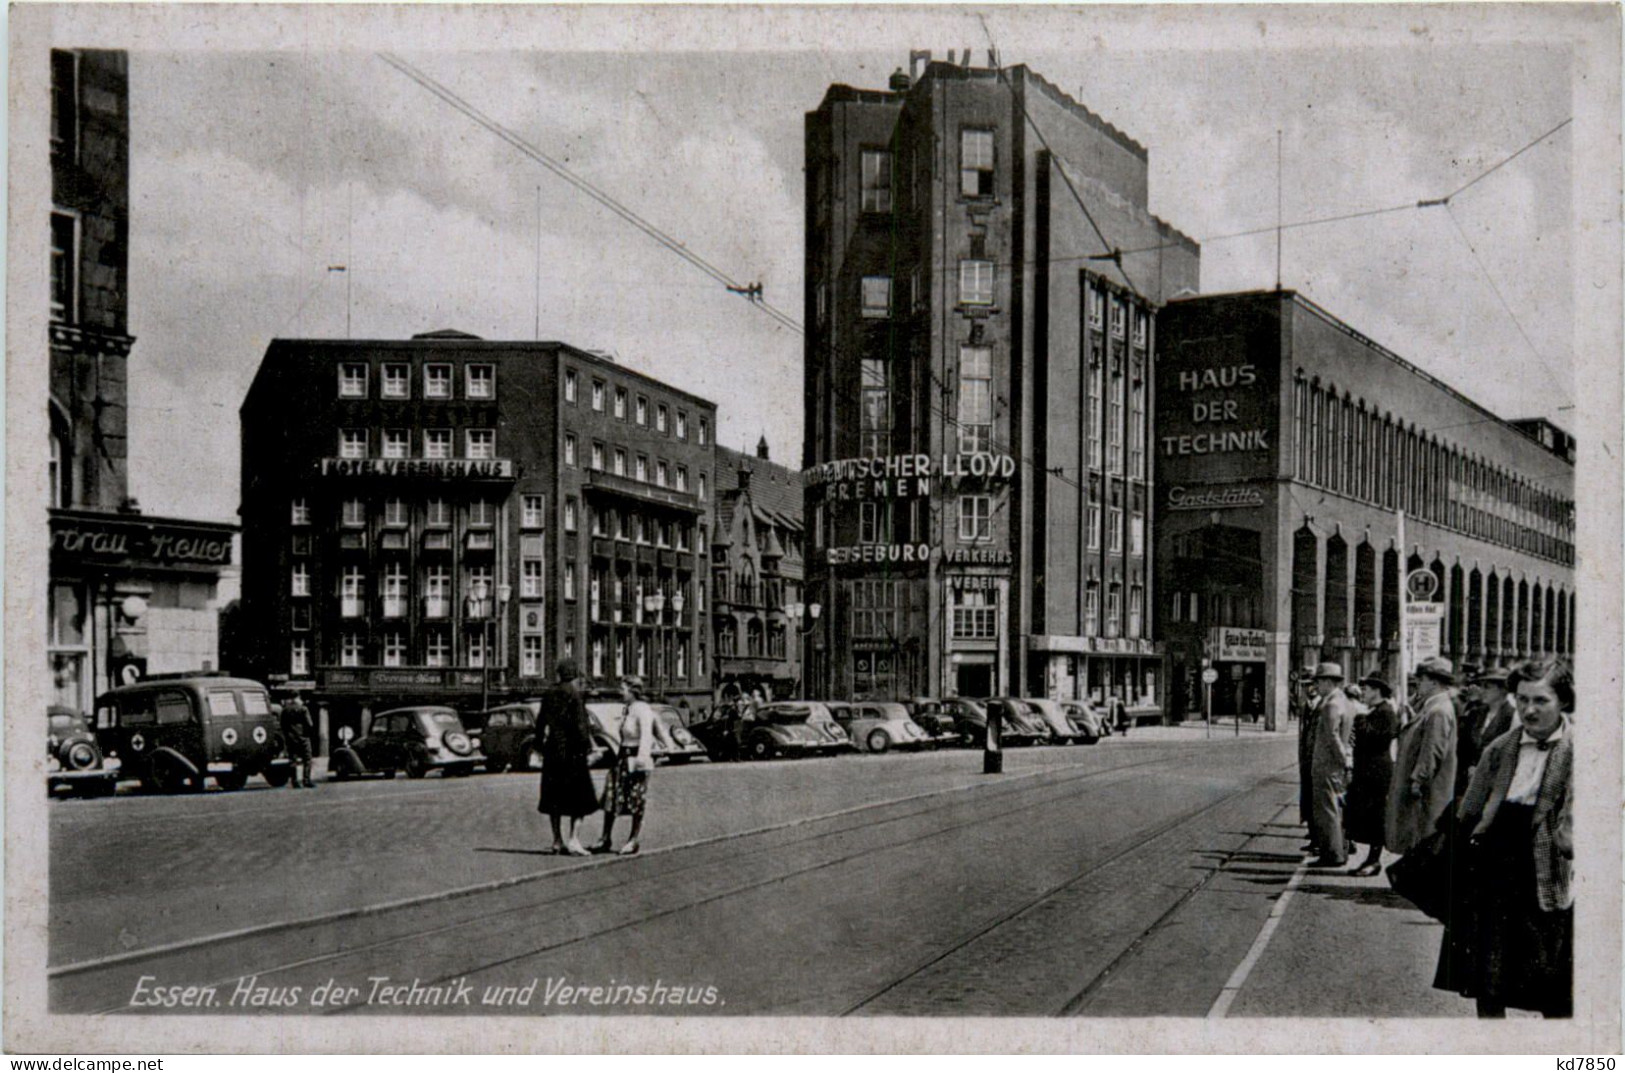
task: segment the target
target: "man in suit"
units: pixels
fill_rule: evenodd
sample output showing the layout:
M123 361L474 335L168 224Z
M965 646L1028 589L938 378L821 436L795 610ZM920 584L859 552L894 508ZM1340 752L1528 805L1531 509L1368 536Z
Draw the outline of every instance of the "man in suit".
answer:
M1415 698L1420 707L1416 716L1400 731L1387 811L1387 849L1403 854L1434 832L1439 818L1454 800L1458 754L1456 744L1457 723L1450 688L1455 676L1451 662L1440 657L1431 657L1420 662L1415 669Z
M1353 766L1352 738L1354 714L1351 703L1343 689L1344 675L1340 664L1323 661L1314 670L1317 692L1324 697L1313 716L1314 729L1310 765L1311 787L1311 839L1319 852L1311 867L1322 868L1341 868L1346 865L1350 848L1342 823L1342 801Z
M1311 764L1313 749L1316 711L1321 699L1312 677L1314 668L1310 666L1298 678L1297 715L1299 726L1299 736L1297 753L1300 783L1299 812L1301 822L1310 828L1310 841L1305 847L1306 851L1319 849L1314 840Z
M1493 741L1513 728L1519 720L1516 706L1509 692L1509 676L1507 671L1491 668L1478 677L1483 706L1478 722L1471 728L1472 742L1471 754L1466 758L1469 768L1476 765L1481 754ZM1459 750L1457 755L1464 755L1467 750Z
M1466 788L1468 775L1481 748L1477 740L1476 728L1482 724L1486 709L1481 690L1481 676L1479 667L1465 662L1460 669L1460 687L1451 695L1457 720L1456 743L1458 754L1454 792L1458 799Z

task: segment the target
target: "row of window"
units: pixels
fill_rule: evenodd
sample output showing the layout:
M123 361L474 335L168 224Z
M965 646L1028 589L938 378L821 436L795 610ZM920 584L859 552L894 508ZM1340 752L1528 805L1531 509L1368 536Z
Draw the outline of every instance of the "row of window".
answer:
M632 397L627 388L618 385L613 388L612 413L618 420L628 420L630 403L630 419L640 426L649 427L651 406L650 400L642 394ZM673 414L666 404L658 403L653 406L654 428L659 433L671 435L684 442L689 441L689 420L686 411L679 409ZM605 411L606 397L610 389L605 381L593 377L590 388L590 405L593 410L601 413ZM573 405L578 402L578 372L567 367L564 372L563 393L565 402ZM697 420L696 433L698 446L706 446L709 441L709 425L707 417L701 416Z
M963 128L960 135L960 196L969 199L987 199L995 196L995 131L984 128ZM893 211L895 175L892 150L869 146L860 151L860 208L865 213L889 213ZM925 171L928 166L923 157L915 164L917 171Z
M964 258L959 261L959 304L970 306L990 306L995 302L995 262L986 259ZM885 319L893 316L893 276L873 274L860 277L860 314L865 319ZM821 282L817 292L817 313L820 323L827 317L827 294ZM913 294L910 309L924 308L918 273L912 279Z
M588 617L590 622L620 625L653 625L686 627L699 620L706 608L706 587L703 581L696 584L697 600L689 598L687 585L644 575L628 575L595 566L588 574ZM576 563L570 561L565 564L563 588L565 600L576 600ZM663 599L659 612L645 606L645 598L657 594Z
M363 459L372 457L372 433L366 428L341 428L338 434L338 457L346 459ZM473 460L491 460L497 458L494 429L487 428L464 429L463 458ZM432 459L453 459L455 443L454 430L447 428L427 428L422 430L422 452L419 458ZM379 431L377 443L379 457L386 459L412 459L410 430L385 428Z
M464 528L491 528L497 523L498 503L487 498L456 502L440 497L432 497L422 501L410 500L400 497L387 497L377 504L383 527L403 528L415 523L426 528L451 528L456 513L460 513ZM524 494L520 497L520 520L522 529L542 529L546 527L546 496L541 494ZM339 523L346 528L366 527L369 522L369 501L359 496L340 500ZM290 522L294 527L312 526L313 511L308 497L295 497L290 502Z
M731 617L719 623L716 633L716 652L719 657L741 656L749 658L786 659L788 631L784 624L770 621L765 623L759 618L752 617L745 622L745 647L740 649L737 625Z
M1298 378L1294 395L1295 475L1301 480L1391 509L1397 509L1437 525L1563 563L1573 563L1574 502L1544 490L1522 475L1470 455L1413 426L1409 428L1333 387Z
M454 396L455 366L446 362L425 362L422 366L421 398L435 400L451 400ZM496 367L492 363L471 363L463 364L463 398L470 400L493 400L496 396ZM369 397L370 364L366 362L345 361L338 364L338 397L350 399L364 399ZM385 362L380 365L380 399L405 400L411 398L412 366L408 363Z
M641 482L686 493L690 490L689 473L685 465L676 465L675 469L664 459L655 459L652 470L649 456L641 453L633 455L625 447L617 446L611 447L597 440L591 442L587 468L601 473L606 470L606 458L609 463L608 471L617 476L629 477ZM565 433L563 449L564 464L572 467L580 465L578 442L575 433ZM700 473L695 491L700 500L708 499L708 482L705 473Z

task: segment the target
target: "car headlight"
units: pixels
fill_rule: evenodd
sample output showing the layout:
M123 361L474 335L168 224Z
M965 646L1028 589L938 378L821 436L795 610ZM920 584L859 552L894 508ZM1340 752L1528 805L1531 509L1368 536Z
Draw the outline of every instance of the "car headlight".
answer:
M472 748L469 738L462 732L450 732L443 735L442 743L446 749L459 756L465 756L471 754Z
M77 742L68 749L66 757L67 766L75 770L82 771L94 768L98 760L97 750L87 742Z

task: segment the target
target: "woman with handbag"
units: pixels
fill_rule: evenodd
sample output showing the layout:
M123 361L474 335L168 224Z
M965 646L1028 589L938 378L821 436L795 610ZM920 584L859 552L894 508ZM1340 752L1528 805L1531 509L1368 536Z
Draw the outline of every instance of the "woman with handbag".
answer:
M1457 813L1460 829L1469 838L1471 927L1473 940L1469 973L1452 982L1460 992L1475 998L1480 1017L1504 1017L1508 1007L1538 1011L1548 1017L1572 1016L1573 915L1572 740L1573 675L1564 661L1529 661L1517 668L1508 680L1517 698L1518 724L1484 748Z
M625 706L621 723L618 755L604 786L602 802L604 817L603 834L592 852L609 854L615 817L619 815L631 816L632 826L627 841L620 850L621 856L639 853L639 842L645 814L648 783L653 767L652 750L656 720L653 711L644 699L642 680L634 676L621 678L620 689Z

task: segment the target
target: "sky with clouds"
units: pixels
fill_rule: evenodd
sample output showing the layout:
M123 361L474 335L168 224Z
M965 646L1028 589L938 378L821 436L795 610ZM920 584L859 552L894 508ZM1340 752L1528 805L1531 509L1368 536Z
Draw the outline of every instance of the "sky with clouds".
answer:
M1006 63L1026 63L1149 148L1151 210L1202 243L1202 290L1219 292L1272 286L1276 236L1220 237L1276 222L1276 130L1282 131L1284 219L1291 222L1442 198L1571 115L1579 80L1565 38L1545 23L1480 32L1436 13L1374 7L1309 21L1301 11L1268 8L1033 11L991 8L984 23L969 13L914 10L754 15L735 26L726 48L706 46L731 9L645 18L641 33L584 34L578 24L503 35L448 17L443 40L421 24L402 46L377 22L352 51L224 38L228 47L169 47L161 33L133 34L130 59L131 171L132 489L148 512L234 520L238 500L237 407L271 338L356 336L395 339L442 327L519 340L539 335L613 353L626 364L719 402L719 441L737 448L766 435L776 460L799 460L801 340L393 69L373 49L397 48L404 57L739 280L761 280L768 300L799 319L802 245L802 119L833 81L880 88L913 48L974 48L980 64L991 36ZM1286 231L1282 277L1349 324L1505 416L1545 415L1567 425L1574 399L1574 128L1569 126L1461 193L1450 204Z

